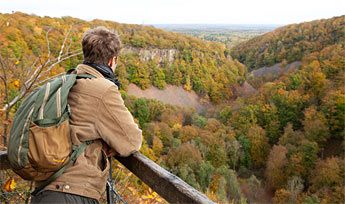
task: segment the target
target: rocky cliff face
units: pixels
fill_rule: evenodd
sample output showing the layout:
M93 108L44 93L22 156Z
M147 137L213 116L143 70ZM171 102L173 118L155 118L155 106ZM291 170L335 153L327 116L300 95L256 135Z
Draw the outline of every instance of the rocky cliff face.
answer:
M122 48L122 54L137 54L140 56L140 60L145 61L145 62L150 60L157 59L159 63L161 63L166 60L169 64L170 66L174 61L175 59L179 57L180 53L180 51L176 49L170 48L172 49L161 49L152 47L146 48L135 47L126 45Z

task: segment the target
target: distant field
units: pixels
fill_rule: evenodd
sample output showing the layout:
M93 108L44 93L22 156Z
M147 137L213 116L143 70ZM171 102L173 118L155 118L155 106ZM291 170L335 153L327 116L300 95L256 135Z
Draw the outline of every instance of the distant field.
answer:
M270 31L274 30L274 29L283 26L281 25L237 25L219 25L197 24L157 24L153 27L164 29L165 30L183 34L196 37L204 40L220 42L224 44L229 48L234 46L241 42Z

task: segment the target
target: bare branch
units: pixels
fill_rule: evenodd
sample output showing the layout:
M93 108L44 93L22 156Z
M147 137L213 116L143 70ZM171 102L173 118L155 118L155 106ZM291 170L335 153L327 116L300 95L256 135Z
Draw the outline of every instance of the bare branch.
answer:
M76 53L77 52L82 51L82 48L75 50L67 53L62 56L64 56Z
M27 76L29 76L30 75L33 68L34 67L35 67L39 59L40 58L36 58L35 62L34 62L28 71L26 75Z
M37 58L34 64L38 63L36 61L39 59L39 60L41 64L40 66L36 68L34 72L29 79L24 82L25 89L27 90L30 83L30 85L34 84L30 82L35 82L33 81L36 77L37 78L38 75L46 65L50 63L50 58L49 60L51 52L50 49L50 45L48 36L49 32L53 29L51 28L47 31L46 35L47 45L48 53L47 60L46 62L42 64L41 60L40 59L40 58ZM34 67L33 65L32 68ZM30 71L31 73L31 68Z
M82 49L81 48L64 54L60 57L63 57L68 56L78 52L78 55L82 53ZM58 61L58 58L54 58L56 59L48 59L51 61L48 61L52 63ZM64 59L61 60L60 58L60 62L64 60ZM74 54L73 56L75 56Z
M48 36L49 32L53 29L51 28L47 31L46 35L47 47L48 51L48 55L47 59L49 59L51 53L50 48L50 44Z
M6 102L8 105L9 101L8 90L7 81L7 77L5 67L1 54L0 55L0 63L2 68L3 74L2 78L4 82L5 90L5 94Z
M61 73L56 75L55 75L49 78L43 80L35 83L35 86L38 86L52 79L56 78L65 74L66 73Z
M54 63L48 68L48 70L44 72L44 74L48 73L54 66L62 62L63 61L75 56L82 54L81 48L77 50L73 51L67 54L63 54L65 55L61 56L65 58L60 59L60 61L57 59L50 60L49 58L44 64L40 63L42 64L38 67L36 69L33 75L31 75L30 79L25 82L24 84L27 86L34 78L38 72L42 71L42 69L50 63ZM42 73L39 77L39 78L43 76ZM72 54L73 53L75 54ZM69 55L70 54L72 55ZM68 57L65 57L66 56Z
M12 108L13 106L14 105L20 100L24 97L27 92L27 88L26 91L21 91L19 95L15 97L12 101L6 104L4 108L9 109L7 108Z
M19 95L17 96L10 102L4 108L11 107L17 102L22 99L25 95L30 89L32 87L33 87L37 80L38 80L43 76L49 72L55 66L63 61L75 56L82 54L82 52L79 52L61 59L61 60L54 63L50 65L48 69L42 73L40 73L46 65L52 62L49 60L43 64L42 64L36 69L35 73L31 76L30 80L26 81L26 86L24 86L21 90ZM34 75L37 73L38 73L36 76Z
M57 59L58 59L59 62L62 54L63 54L63 50L68 37L72 29L72 25L71 24L67 34L66 35L63 43L61 47L59 55Z
M48 52L48 56L45 62L43 63L41 62L41 58L39 57L35 60L34 64L31 67L29 71L27 76L30 76L30 78L24 82L24 86L21 89L19 95L16 96L12 101L8 102L5 106L5 108L9 107L10 108L25 96L28 91L33 87L41 84L57 76L52 77L48 79L40 80L42 77L52 70L52 68L63 61L64 61L75 56L82 54L82 53L81 49L75 50L71 52L63 53L63 50L70 32L71 32L72 26L70 26L70 28L67 34L61 47L60 53L58 58L54 59L51 60L50 57L51 53L50 48L49 37L48 39L49 32L53 29L51 28L47 31L46 36ZM39 61L40 65L38 67L34 68L37 64ZM48 66L46 70L44 69ZM33 68L34 70L32 74L32 72Z
M64 61L75 56L82 54L82 52L78 52L80 53L76 53L72 55L67 56L67 57L61 59L61 60L54 63L50 65L48 69L39 75L37 79L39 80L40 78L46 74L51 71L52 68L63 61Z
M66 53L69 53L69 50L72 44L72 38L71 36L69 43L67 47L67 49Z
M37 78L43 69L49 61L49 60L43 64L41 62L41 64L35 71L33 75L31 75L30 79L25 82L23 87L21 89L19 95L18 95L10 102L5 105L5 108L9 109L25 96L26 94L34 84L34 83L37 79Z
M35 80L41 72L46 65L50 63L50 59L49 59L44 63L42 64L40 60L41 65L36 68L34 72L29 79L24 82L25 87L26 86L29 86L31 82L34 82Z
M6 79L6 75L4 61L3 63L2 57L0 54L0 62L4 76L5 80Z
M8 120L9 118L10 110L11 109L6 107L9 103L9 93L7 81L7 76L4 63L2 59L1 53L0 55L0 63L2 68L3 74L3 76L1 76L3 80L5 88L4 93L5 91L5 97L6 103L5 108L5 120ZM7 140L8 126L9 128L8 124L4 123L3 124L3 135L2 133L3 138L3 142L6 147L7 144Z
M4 73L6 76L6 80L10 80L7 78L10 77L6 74L4 69L5 69L9 70L11 74L13 74L16 72L11 68L13 67L9 65L8 60L9 62L8 57L6 57L6 60L1 59L1 65L3 69Z

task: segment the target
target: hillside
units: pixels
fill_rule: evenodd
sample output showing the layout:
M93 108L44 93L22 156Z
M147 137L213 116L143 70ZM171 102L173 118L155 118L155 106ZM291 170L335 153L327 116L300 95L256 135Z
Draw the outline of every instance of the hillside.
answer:
M152 160L176 175L215 201L221 203L344 203L345 163L344 157L345 111L345 46L342 34L344 16L279 28L274 31L240 44L232 53L250 53L251 68L255 70L246 82L247 72L245 66L229 55L229 51L221 44L202 41L198 39L164 31L145 26L119 24L114 22L98 20L89 22L68 17L60 18L40 17L19 13L0 15L1 68L2 81L0 92L1 99L0 114L3 123L0 129L3 139L0 148L6 149L5 142L8 135L5 128L10 125L20 100L9 110L4 106L28 85L23 83L30 74L32 65L39 66L51 58L53 64L59 58L61 44L66 41L62 56L73 56L73 50L80 48L80 40L83 32L89 28L101 25L117 30L121 34L124 45L116 73L123 85L121 91L125 104L143 131L143 144L140 151ZM145 198L152 198L152 204L157 196L135 177L123 172L117 164L113 175L118 175L124 182L122 195L128 203L139 203ZM153 98L137 98L132 96L133 91L137 94L152 94L154 98L162 97L169 100L168 92L176 97L171 102L185 97L184 104L210 100L212 104L199 113L195 109L166 104ZM83 60L79 54L56 65L52 71L46 74L44 79L74 67ZM278 74L268 82L259 76L256 80L255 75L265 74L275 70L279 73L285 69L290 69L283 74ZM273 61L265 61L264 53L276 53L278 57ZM302 50L301 44L310 45L312 49ZM255 89L248 84L255 79ZM19 188L26 189L29 185L22 184ZM3 173L7 179L13 176ZM283 43L277 47L278 39ZM64 39L70 28L70 35ZM304 33L310 36L306 41ZM48 47L51 51L49 56Z
M161 30L148 26L121 24L115 22L99 20L87 21L69 17L57 18L35 16L18 12L11 14L0 14L0 32L1 76L0 93L1 141L0 146L1 150L6 150L6 141L9 135L9 129L15 113L23 97L31 90L55 76L64 72L82 62L81 45L82 34L88 29L98 26L103 26L116 31L120 34L123 45L122 53L115 74L121 81L121 91L126 105L133 115L143 131L144 141L141 149L142 153L180 177L206 194L210 181L206 181L200 184L202 179L210 180L213 176L211 172L207 175L198 175L196 171L210 167L210 161L215 160L217 169L225 161L217 162L218 149L204 150L202 157L199 149L194 145L188 144L190 139L196 140L200 131L204 131L206 137L201 139L200 146L206 147L206 143L220 144L225 135L216 136L218 141L208 141L213 133L204 129L208 120L193 109L165 105L159 101L151 99L137 99L127 94L128 88L135 86L141 89L138 93L153 90L158 93L184 90L173 94L185 97L192 95L192 102L198 103L202 100L209 101L215 104L234 98L233 91L247 76L246 68L236 60L232 59L224 45L212 42L205 42L199 39ZM157 196L135 177L131 176L129 184L131 189L138 189L135 197L132 192L126 187L122 195L130 203L139 203L142 195ZM15 176L19 191L27 189L28 185ZM192 159L186 163L178 161L181 154L190 154ZM127 175L116 167L113 175L120 174L120 178L125 179ZM170 156L172 164L167 164L166 154L172 154L178 157ZM234 176L232 171L225 169L222 175ZM221 151L222 157L226 156L223 145ZM222 131L229 131L222 124ZM213 196L212 200L218 200L218 196ZM187 178L185 170L191 173ZM225 183L221 189L226 190Z
M233 96L231 90L240 81L246 79L246 68L236 60L232 59L224 45L213 42L205 42L196 38L166 31L149 26L132 25L100 20L86 21L69 17L58 18L42 17L17 12L13 14L0 14L0 43L2 56L8 59L10 64L17 62L16 67L24 69L34 63L34 60L38 58L42 61L46 60L48 55L48 48L47 39L49 40L50 58L58 58L61 46L65 42L63 51L67 53L74 50L80 49L82 35L87 29L99 26L103 26L116 31L120 36L124 47L116 74L121 81L123 88L126 92L128 84L133 83L143 89L153 85L163 90L166 84L182 86L188 91L193 90L203 97L208 97L215 103L230 99ZM82 54L58 64L55 68L53 74L73 68L82 61Z
M250 72L249 81L258 89L257 94L245 100L239 100L222 110L220 114L227 125L233 127L243 148L247 145L243 140L249 141L248 154L246 158L247 166L257 173L262 167L266 184L274 191L273 203L343 203L345 198L340 189L344 190L344 178L345 168L344 164L345 104L345 45L344 40L345 16L285 26L274 31L252 39L237 46L232 50L232 56L247 65Z
M329 45L340 44L344 44L345 40L345 15L337 17L298 24L293 24L278 28L273 31L251 39L236 46L232 50L231 55L247 66L250 71L264 66L271 66L277 63L283 63L285 64L297 61L301 61L304 56L314 52L318 52Z

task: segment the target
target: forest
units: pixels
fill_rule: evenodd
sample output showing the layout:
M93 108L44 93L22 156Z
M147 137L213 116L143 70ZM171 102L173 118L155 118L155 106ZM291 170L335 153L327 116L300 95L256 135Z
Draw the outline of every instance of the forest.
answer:
M148 26L132 25L100 20L86 21L69 17L57 18L41 17L18 13L11 14L0 14L1 80L0 103L0 115L2 119L1 134L1 150L6 150L6 142L8 131L17 108L25 94L56 75L60 74L82 62L83 58L80 52L80 43L82 35L87 29L98 26L104 26L119 32L123 44L142 49L153 47L163 49L177 49L179 53L171 64L167 61L160 62L156 59L144 61L136 54L122 54L115 74L123 85L120 91L127 107L143 131L144 142L140 152L205 194L214 201L220 203L344 203L345 163L344 159L345 111L345 59L344 28L345 16L286 26L241 43L231 49L218 42L208 42L192 37L166 31ZM212 105L202 112L196 112L193 108L179 107L163 103L154 99L136 98L127 94L127 87L131 82L144 89L152 85L164 90L166 84L182 86L187 90L195 90L202 98L203 102ZM122 195L130 203L166 202L134 176L122 171L119 177L123 179L129 178L129 182L123 182L125 188ZM272 80L250 81L247 75L249 70L280 62L292 62L297 60L303 62L298 69L278 76ZM17 183L17 189L26 189L28 185L10 172L1 172L1 191L11 191L11 186L5 180L9 177ZM256 92L248 97L238 97L235 89L248 81L255 84ZM113 173L117 173L124 168L118 164Z
M307 22L299 24L293 24L275 29L274 31L253 38L234 47L231 54L235 58L248 67L249 71L264 66L269 66L279 62L288 63L301 60L306 54L310 54L314 52L319 52L328 45L341 44L345 41L345 33L344 26L345 28L344 16L340 16L329 19L316 20L311 22Z

